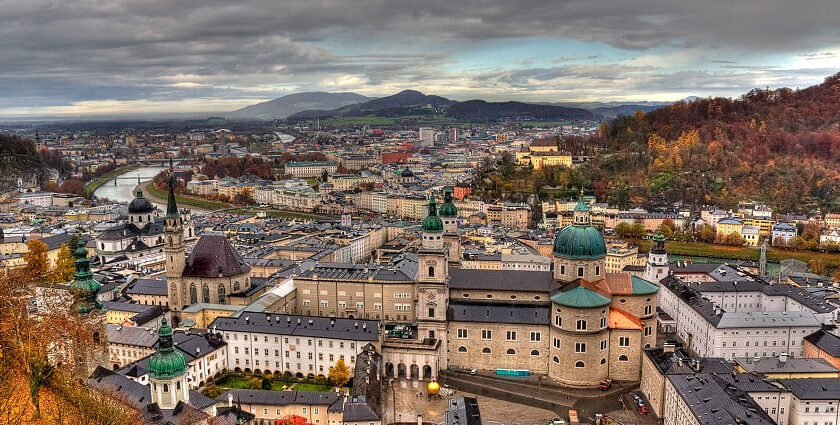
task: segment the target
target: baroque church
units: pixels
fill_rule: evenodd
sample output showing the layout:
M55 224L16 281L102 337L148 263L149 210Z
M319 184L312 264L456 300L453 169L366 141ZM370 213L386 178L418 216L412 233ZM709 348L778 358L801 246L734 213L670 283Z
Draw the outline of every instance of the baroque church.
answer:
M173 322L176 326L180 323L180 313L184 308L197 303L230 304L232 297L243 297L247 300L253 297L250 274L250 267L224 236L214 235L204 235L199 238L189 256L186 255L185 238L185 220L177 206L172 178L170 177L166 214L164 218L164 246L169 303Z

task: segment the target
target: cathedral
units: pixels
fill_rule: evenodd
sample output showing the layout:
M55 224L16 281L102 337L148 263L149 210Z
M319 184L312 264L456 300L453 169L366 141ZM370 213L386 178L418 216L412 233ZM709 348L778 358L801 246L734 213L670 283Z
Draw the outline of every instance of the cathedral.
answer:
M224 236L212 235L205 235L199 238L189 256L186 255L184 226L185 222L177 206L173 188L174 184L170 176L168 198L164 226L164 246L169 303L172 315L173 324L177 326L180 322L180 313L184 308L196 303L230 304L231 297L241 296L251 291L250 267Z

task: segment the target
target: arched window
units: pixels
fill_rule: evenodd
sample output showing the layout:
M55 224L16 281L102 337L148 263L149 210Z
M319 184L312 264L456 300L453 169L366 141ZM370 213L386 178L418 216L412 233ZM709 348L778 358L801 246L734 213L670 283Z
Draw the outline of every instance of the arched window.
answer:
M555 325L559 327L563 326L562 325L562 319L560 315L559 314L555 316Z
M434 277L435 275L435 270L433 266L429 266L428 271L428 276L430 277Z
M575 364L575 368L584 368L585 366L584 362L580 361L577 361Z
M644 309L644 314L646 315L650 315L652 310L652 306L648 305L646 305Z
M93 342L95 343L99 343L100 341L100 336L99 332L94 332L92 336Z
M163 384L163 391L164 393L168 392L168 384Z
M595 270L595 274L596 276L600 275L600 266L596 266Z
M506 354L509 355L514 355L516 354L515 350L511 348L512 349L507 349Z
M142 216L138 216L138 220L140 224L141 222L142 224L143 220Z
M238 281L233 283L233 291L234 293L239 292L240 288L240 285Z
M533 356L539 356L540 354L539 350L531 350L530 355Z
M485 354L490 354L491 352L490 348L486 347L485 346L482 350L482 353Z
M607 364L606 363L606 359L604 358L603 358L600 360L600 364L603 365Z
M629 359L627 355L622 355L617 359L620 361L625 362L629 361Z
M197 303L197 290L195 284L196 283L191 283L189 288L190 292L190 303L193 304Z
M202 302L205 303L210 303L210 293L208 285L205 282L202 286Z
M181 388L181 382L179 381L177 381L176 386L176 390L180 390Z
M553 362L556 363L560 364L559 363L559 358L558 356L554 356L553 358Z
M467 348L464 346L459 346L458 348L458 352L466 353L467 352Z
M218 300L219 304L226 304L226 297L225 288L223 284L219 284L218 287Z

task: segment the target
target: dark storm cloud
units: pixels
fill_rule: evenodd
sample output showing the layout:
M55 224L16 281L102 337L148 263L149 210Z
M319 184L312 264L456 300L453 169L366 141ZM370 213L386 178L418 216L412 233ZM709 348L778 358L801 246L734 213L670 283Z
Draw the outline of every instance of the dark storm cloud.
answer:
M517 1L444 0L419 1L357 0L191 0L169 1L145 0L0 0L0 107L62 105L84 100L109 99L125 100L138 99L165 100L202 96L253 98L272 96L293 90L342 88L342 77L353 75L359 83L372 86L422 82L441 78L440 67L458 55L457 49L475 41L540 36L595 41L639 52L658 47L720 50L729 52L808 53L838 45L840 1L834 0L643 0ZM629 75L645 75L644 82L657 76L641 69L615 66L608 75L605 68L534 68L531 59L519 62L520 72L460 77L497 87L509 84L522 89L529 83L557 80L565 72L608 85Z

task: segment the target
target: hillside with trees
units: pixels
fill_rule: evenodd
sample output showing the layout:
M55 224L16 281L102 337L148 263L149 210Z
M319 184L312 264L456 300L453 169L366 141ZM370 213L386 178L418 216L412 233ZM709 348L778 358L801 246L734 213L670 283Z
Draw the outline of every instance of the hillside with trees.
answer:
M681 102L649 112L620 117L601 125L599 134L590 141L599 154L590 165L594 192L602 198L626 199L628 204L640 205L657 198L697 206L710 203L732 208L739 200L752 199L766 203L779 212L840 210L840 73L827 78L822 84L799 90L785 88L773 90L755 89L736 99L722 98L699 99L689 102Z

